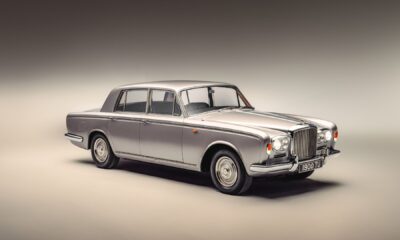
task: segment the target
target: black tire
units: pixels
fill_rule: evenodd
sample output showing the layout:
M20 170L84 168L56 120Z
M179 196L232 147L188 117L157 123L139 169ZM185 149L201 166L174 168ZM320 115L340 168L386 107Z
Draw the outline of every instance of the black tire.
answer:
M97 134L92 138L91 145L91 152L92 158L95 163L97 167L101 168L106 169L116 168L118 164L119 160L119 158L115 156L107 138L102 134ZM96 152L96 147L95 145L97 141L97 145L98 144L102 143L102 147L107 151L107 154L101 155L99 155L99 152Z
M312 175L314 172L314 170L312 171L301 173L294 173L286 175L286 178L290 180L298 180L305 179Z
M213 156L210 167L210 172L213 184L220 192L233 195L239 195L245 193L250 187L252 183L252 177L248 176L242 163L241 160L237 154L229 150L223 149L225 150L220 150ZM231 172L236 172L236 176L232 182L228 187L225 181L225 186L222 182L224 182L221 178L222 173L218 172L218 174L216 168L217 162L220 167L221 161L226 161L232 166L234 171Z

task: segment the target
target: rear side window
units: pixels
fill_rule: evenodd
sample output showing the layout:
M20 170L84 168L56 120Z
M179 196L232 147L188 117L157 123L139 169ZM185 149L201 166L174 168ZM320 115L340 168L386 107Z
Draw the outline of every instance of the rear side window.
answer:
M144 89L139 89L141 90L132 90L124 91L117 106L116 111L135 112L142 113L146 113L147 95L148 91Z
M150 107L149 112L152 113L158 114L173 115L179 115L181 114L179 106L176 102L175 96L174 92L165 90L152 90L151 95Z

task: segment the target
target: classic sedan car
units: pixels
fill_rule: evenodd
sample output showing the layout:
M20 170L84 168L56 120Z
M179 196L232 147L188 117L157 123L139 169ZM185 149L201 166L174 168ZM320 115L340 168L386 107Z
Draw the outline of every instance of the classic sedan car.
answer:
M328 157L340 153L335 148L335 144L338 139L338 129L334 123L316 118L277 113L256 111L238 88L232 84L200 81L161 81L122 86L111 90L101 109L68 114L66 121L68 132L64 135L76 146L91 150L93 160L98 167L107 169L116 167L120 158L136 160L166 165L196 171L209 172L213 183L219 191L229 194L241 194L248 190L254 177L274 175L283 175L290 179L303 179L311 175L315 169L322 167Z

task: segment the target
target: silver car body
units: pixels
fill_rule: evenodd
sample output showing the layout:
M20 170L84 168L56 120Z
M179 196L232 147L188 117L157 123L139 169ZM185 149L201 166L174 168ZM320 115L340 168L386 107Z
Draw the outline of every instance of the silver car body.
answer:
M295 133L310 129L324 130L333 132L337 130L337 126L331 122L315 118L286 114L266 112L259 112L252 109L223 109L190 116L186 111L180 96L182 90L206 86L228 86L236 88L233 84L199 81L180 81L176 80L134 84L118 87L111 91L102 108L88 111L68 114L66 123L68 131L65 135L74 145L89 150L91 137L96 133L103 133L108 139L115 155L118 157L160 164L198 171L207 171L210 153L221 147L228 148L236 152L242 161L248 176L261 176L274 174L284 174L296 171L299 163L319 159L324 160L329 156L339 153L339 151L334 149L335 142L333 141L317 144L310 158L304 159L299 159L297 152L301 146L295 143ZM115 107L122 91L132 89L164 89L173 91L183 113L179 116L144 113L116 112ZM284 153L267 153L266 146L277 136L290 136L291 140L289 149ZM307 139L305 147L317 139Z

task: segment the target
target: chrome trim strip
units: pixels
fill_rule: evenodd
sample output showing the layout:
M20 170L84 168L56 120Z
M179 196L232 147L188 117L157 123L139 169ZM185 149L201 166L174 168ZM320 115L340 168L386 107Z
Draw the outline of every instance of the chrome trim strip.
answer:
M67 133L63 135L68 139L68 140L76 142L83 142L83 137L73 134L69 133Z
M260 135L254 134L238 130L228 129L229 128L213 127L205 126L197 124L184 123L180 123L169 121L164 121L147 118L141 118L135 117L129 118L129 117L107 116L98 116L82 115L76 116L70 115L70 117L79 118L101 119L109 120L112 119L116 120L133 121L138 121L143 122L144 120L150 123L155 123L167 125L173 125L191 128L195 128L219 131L233 133L253 137L260 140L264 140ZM178 115L176 119L181 119Z
M168 162L172 163L185 165L196 166L196 164L188 163L186 163L182 161L171 160L162 158L157 158L149 156L137 154L133 154L124 152L117 151L116 154L127 155L133 157L137 157L146 158L155 161L161 161Z
M123 117L109 117L109 119L114 120L124 121L135 122L142 122L142 120L140 119L125 118Z

